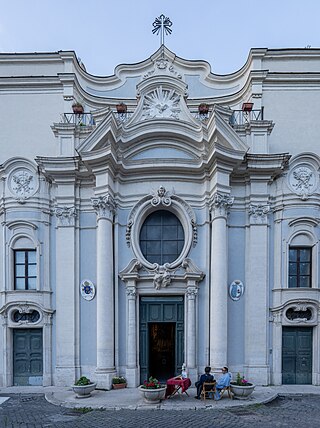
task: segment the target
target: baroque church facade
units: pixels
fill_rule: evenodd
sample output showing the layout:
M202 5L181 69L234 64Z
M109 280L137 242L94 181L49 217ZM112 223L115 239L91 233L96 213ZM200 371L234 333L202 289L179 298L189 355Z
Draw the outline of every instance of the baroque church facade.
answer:
M151 57L140 63L116 66L114 76L100 77L90 75L72 52L33 54L0 54L1 136L0 171L0 242L0 385L70 385L81 375L86 375L103 388L110 388L113 375L125 375L129 387L135 387L151 375L163 380L179 373L184 362L191 380L195 381L206 364L216 368L228 365L232 373L239 372L256 384L320 384L320 358L319 219L320 49L252 49L244 66L237 72L227 75L215 75L207 62L182 59L162 45ZM73 112L72 107L77 100L80 110Z

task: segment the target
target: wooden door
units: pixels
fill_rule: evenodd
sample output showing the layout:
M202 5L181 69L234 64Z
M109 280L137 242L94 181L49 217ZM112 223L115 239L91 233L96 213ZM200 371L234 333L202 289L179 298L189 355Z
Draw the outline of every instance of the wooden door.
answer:
M140 301L139 345L140 381L142 382L150 376L156 377L160 380L163 381L179 373L184 360L184 308L183 297L164 297L160 298L142 297Z
M294 328L288 327L283 327L282 346L282 384L312 384L312 328L308 328L298 327Z
M13 329L13 381L14 385L43 385L43 357L42 334L42 329Z

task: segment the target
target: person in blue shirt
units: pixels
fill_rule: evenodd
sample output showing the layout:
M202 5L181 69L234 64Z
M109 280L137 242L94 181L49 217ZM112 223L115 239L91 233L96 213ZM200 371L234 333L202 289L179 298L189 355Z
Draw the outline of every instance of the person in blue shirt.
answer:
M196 399L200 399L201 392L203 387L203 383L206 382L212 382L214 379L214 377L211 373L210 375L211 367L207 366L206 368L205 366L205 373L201 375L199 381L195 382L195 385L197 389L197 394L195 397Z
M228 366L227 368L226 366L222 368L222 375L219 379L216 385L215 400L220 400L221 396L220 395L220 391L224 388L230 386L231 376L231 375L228 370Z

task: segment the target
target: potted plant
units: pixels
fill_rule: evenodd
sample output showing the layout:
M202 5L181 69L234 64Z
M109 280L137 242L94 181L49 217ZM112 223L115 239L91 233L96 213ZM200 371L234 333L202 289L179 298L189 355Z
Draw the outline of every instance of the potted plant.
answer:
M201 103L198 107L198 110L199 114L204 115L208 114L209 110L209 105L205 103Z
M242 105L242 111L247 112L251 112L253 107L253 103L249 102L244 102Z
M241 376L239 372L237 374L236 381L234 381L230 382L230 385L231 391L234 395L234 398L242 400L248 399L249 397L252 393L255 387L256 386L252 383L248 382L244 377L245 376Z
M138 388L147 404L156 404L160 402L161 400L165 398L166 386L167 385L161 385L157 379L149 376L149 380L145 380L143 384L138 387Z
M91 396L91 392L96 388L96 383L92 382L85 376L81 376L75 383L72 388L76 395L76 398L87 398Z
M116 105L117 114L118 113L123 114L127 112L127 105L125 103L121 102Z
M74 112L76 114L83 114L84 110L84 108L82 104L78 101L77 101L72 104L73 113Z
M112 381L112 385L113 389L122 389L127 387L127 382L125 378L121 376L113 377Z

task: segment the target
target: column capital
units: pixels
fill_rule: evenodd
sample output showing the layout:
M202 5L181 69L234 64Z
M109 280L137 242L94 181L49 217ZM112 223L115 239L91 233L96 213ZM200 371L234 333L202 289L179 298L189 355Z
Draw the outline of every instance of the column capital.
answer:
M126 294L129 300L130 299L135 300L136 296L136 286L132 286L132 285L130 286L126 286Z
M97 214L98 218L106 218L111 220L116 211L116 204L114 199L110 193L107 193L107 194L103 196L99 196L95 198L91 198L92 205Z
M187 288L186 295L188 300L195 300L196 296L198 293L198 288L195 286L190 286L188 287Z
M248 212L250 219L250 223L253 224L258 224L256 223L262 224L266 224L267 222L267 216L271 209L271 208L270 204L254 204L250 203L249 205Z
M52 213L56 216L58 222L58 226L74 226L75 224L75 219L77 215L75 206L71 206L71 207L66 206L58 207L60 206L56 206L52 209Z
M228 213L230 208L233 204L234 200L234 197L232 197L228 194L224 193L215 192L209 201L209 209L212 214L212 217L222 216L226 217Z

